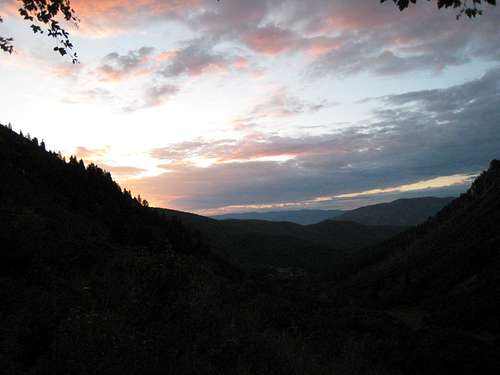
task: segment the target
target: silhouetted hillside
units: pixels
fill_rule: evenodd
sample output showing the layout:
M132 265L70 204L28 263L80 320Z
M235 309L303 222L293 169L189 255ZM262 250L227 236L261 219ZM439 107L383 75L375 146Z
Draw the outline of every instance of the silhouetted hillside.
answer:
M7 248L25 248L18 243L32 242L33 246L39 246L47 242L53 247L63 246L56 241L65 242L68 235L74 240L77 236L85 243L108 241L123 245L174 246L178 252L201 252L205 251L190 241L194 236L176 222L164 220L152 210L147 207L147 202L138 197L133 198L130 192L123 190L112 180L111 175L93 164L87 165L71 156L67 163L60 155L46 151L43 143L39 144L35 137L31 140L18 135L5 127L0 126L0 173L2 180L0 187L0 210L2 219L3 235L11 239L16 238Z
M305 228L288 223L230 222L223 228L214 220L190 214L152 209L113 182L110 175L93 165L86 166L72 157L67 163L59 155L45 151L43 146L0 125L0 372L11 375L164 374L233 374L345 374L495 374L500 364L498 316L499 262L500 162L493 162L490 170L479 178L468 193L454 201L430 221L369 250L351 252L349 263L333 263L332 273L340 275L351 269L358 272L345 280L319 277L281 268L261 269L254 273L243 272L208 252L200 233L181 224L180 220L190 225L205 223L204 232L219 239L220 233L241 236L241 249L255 237L254 250L270 236L269 243L281 243L273 236L284 236L284 254L290 254L290 227L298 231L292 242L308 241L309 233L341 244L343 240L332 229L372 241L375 228L344 222L326 222ZM315 255L320 247L309 241Z
M335 220L352 221L367 225L391 225L412 226L422 223L429 218L437 213L447 204L451 202L454 198L450 197L443 198L431 197L423 197L421 198L401 199L388 203L377 204L358 208L344 213L334 218Z
M479 337L497 337L500 332L500 188L500 161L493 161L487 171L480 175L467 192L449 204L435 216L422 225L403 233L371 250L374 256L370 265L351 278L340 293L349 295L349 299L359 295L372 304L392 306L401 305L412 306L436 324L459 328Z
M282 221L286 221L298 224L305 225L315 224L325 220L331 219L340 215L344 212L340 210L328 210L306 209L301 210L278 211L262 212L253 212L239 213L225 214L212 216L212 218L219 220L252 220L275 221L281 222Z
M277 222L258 220L223 220L219 221L188 213L170 210L160 210L167 217L176 217L182 222L190 225L199 230L209 245L212 251L235 263L251 269L264 266L301 268L308 271L319 272L331 272L352 257L353 253L364 247L370 246L387 239L402 231L406 227L378 226L366 226L358 223L327 220L317 224L305 226L289 222Z

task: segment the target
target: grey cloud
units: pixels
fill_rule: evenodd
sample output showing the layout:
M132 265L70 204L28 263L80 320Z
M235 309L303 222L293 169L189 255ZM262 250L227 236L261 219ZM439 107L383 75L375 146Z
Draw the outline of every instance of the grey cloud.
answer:
M163 159L182 160L191 157L218 158L224 162L201 169L186 162L174 164L169 172L159 176L135 181L142 191L155 197L174 197L168 203L182 209L197 210L239 204L271 203L279 201L299 201L316 197L401 185L445 175L475 173L485 168L490 160L500 156L500 111L499 100L500 68L490 72L481 79L446 89L416 92L382 98L387 110L375 112L372 124L353 127L335 133L297 138L272 136L248 137L241 140L226 140L214 142L204 140L153 150L153 156ZM276 156L288 153L297 157L284 162L264 161L251 161L260 156Z
M155 85L150 87L145 90L142 101L137 100L122 109L126 112L132 112L141 109L145 108L158 106L162 104L177 94L180 90L178 86L167 84L163 84L159 85Z
M335 105L335 103L331 103L327 101L322 101L314 103L305 101L288 93L285 88L282 88L273 93L273 94L260 103L256 105L249 115L250 118L254 120L257 118L268 117L284 117L296 115L304 113L309 113L316 112L325 108Z
M166 85L154 86L146 90L146 94L145 105L148 106L155 106L159 105L177 93L180 90L177 86L165 84Z
M148 71L147 67L150 57L154 54L155 49L151 47L142 47L138 49L130 51L126 54L122 55L116 52L110 53L104 57L101 65L97 68L97 72L100 77L105 80L120 80L132 77L139 71L146 69Z
M216 52L213 45L218 44L216 40L201 38L185 42L181 48L173 52L173 57L158 70L159 75L167 78L176 77L183 75L195 76L212 71L221 71L229 70L230 66L240 57L235 55L231 55L225 52Z
M479 20L455 20L455 10L435 12L434 5L421 2L406 12L401 12L391 3L382 4L375 0L235 0L220 2L210 0L182 1L148 1L146 5L128 0L109 5L106 14L99 14L90 3L82 8L82 12L92 14L91 19L112 18L106 22L127 29L154 22L177 21L218 44L227 41L238 42L256 53L281 53L314 52L318 59L311 67L311 72L318 75L333 74L349 74L361 71L368 71L378 74L396 74L416 70L435 71L466 63L469 57L498 62L500 55L500 26L498 19L500 8L491 6ZM198 61L198 67L193 63L194 72L209 64L223 64L222 56L205 51L198 56L194 51L186 51L187 57ZM182 62L164 69L163 73L168 76L187 73L189 68L185 68ZM134 56L114 55L110 59L126 65L134 63ZM120 68L112 63L102 66L104 74L120 73ZM133 13L134 22L130 22Z
M235 0L221 4L206 5L205 11L189 19L189 25L207 35L223 40L238 41L254 52L268 54L306 52L317 53L317 60L310 66L310 72L315 75L327 75L350 74L366 71L382 75L391 75L419 70L437 72L451 66L463 65L473 58L497 62L500 55L500 25L498 21L500 9L491 7L478 21L463 20L456 22L453 11L436 11L423 2L407 12L399 12L393 4L381 4L377 1L355 0L346 1L342 0L261 0L257 1Z
M392 75L419 70L424 71L438 72L448 67L463 65L475 58L490 61L498 60L500 52L500 25L497 21L499 10L494 9L476 22L457 21L448 14L440 12L420 12L416 10L415 14L406 14L396 15L380 24L365 23L362 19L357 18L357 29L341 33L344 41L341 47L326 54L313 63L310 70L313 75L344 75L367 71L381 75Z

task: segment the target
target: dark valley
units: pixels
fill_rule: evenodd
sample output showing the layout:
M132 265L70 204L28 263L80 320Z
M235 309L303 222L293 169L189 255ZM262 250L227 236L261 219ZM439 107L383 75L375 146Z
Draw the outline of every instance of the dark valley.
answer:
M49 152L35 138L28 139L3 126L0 130L0 285L0 364L5 374L159 374L291 374L396 374L493 373L499 368L500 252L500 161L494 161L465 194L447 204L436 215L415 227L368 225L345 221L328 220L314 225L248 220L220 221L186 213L150 208L144 200L121 188L99 167Z

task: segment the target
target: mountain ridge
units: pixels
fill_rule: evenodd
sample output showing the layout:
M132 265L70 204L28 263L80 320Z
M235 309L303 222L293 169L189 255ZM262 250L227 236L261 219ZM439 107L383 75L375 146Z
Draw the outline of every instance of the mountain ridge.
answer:
M393 225L410 226L419 224L435 214L455 197L437 197L425 196L427 197L407 198L403 198L388 202L364 206L350 210L329 210L311 209L280 211L258 212L246 212L209 216L217 220L255 220L278 221L286 221L304 225L316 224L325 220L330 220L351 221L367 225Z
M315 224L321 221L329 219L340 215L345 211L339 210L302 209L304 210L277 211L259 212L245 212L228 214L214 215L209 217L219 220L255 220L278 221L287 221L303 225Z
M456 198L453 197L420 197L416 198L406 198L398 199L392 202L376 204L362 207L348 211L335 218L337 220L345 220L358 222L367 225L403 225L410 226L422 223L429 218L437 213L450 202Z
M302 225L285 221L245 220L218 220L180 211L165 209L156 209L168 218L177 217L181 222L189 225L199 230L210 246L211 250L236 264L242 265L246 268L259 268L264 266L287 267L297 267L313 272L326 272L336 263L340 262L352 252L384 240L406 229L402 226L367 226L359 223L327 220L312 225Z

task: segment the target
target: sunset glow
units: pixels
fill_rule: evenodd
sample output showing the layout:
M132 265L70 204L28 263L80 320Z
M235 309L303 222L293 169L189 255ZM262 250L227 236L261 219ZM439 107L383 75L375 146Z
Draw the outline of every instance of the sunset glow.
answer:
M44 140L48 148L98 164L110 172L121 185L148 199L154 205L207 214L241 211L301 208L331 208L378 202L419 192L423 195L447 195L462 192L485 166L500 153L500 9L494 7L477 22L467 19L455 20L454 10L435 12L435 4L423 2L402 13L390 2L359 0L251 0L121 0L80 0L71 2L82 23L71 34L82 63L76 65L52 52L53 42L44 36L33 36L28 24L17 15L15 0L0 0L0 36L14 37L16 53L0 55L1 97L0 122Z

